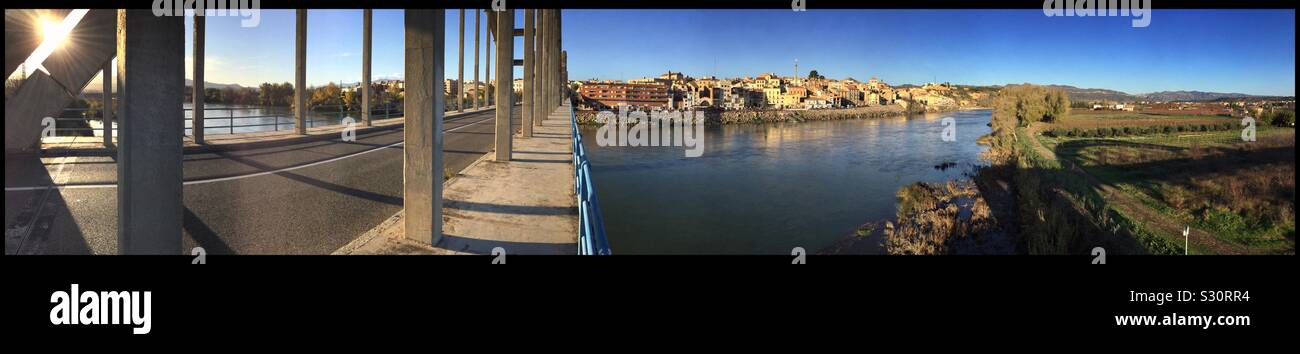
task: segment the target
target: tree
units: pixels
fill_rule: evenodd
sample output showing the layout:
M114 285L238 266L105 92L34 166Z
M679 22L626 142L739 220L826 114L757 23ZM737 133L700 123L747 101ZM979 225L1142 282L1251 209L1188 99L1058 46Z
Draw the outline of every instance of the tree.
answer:
M224 103L222 93L220 89L216 88L204 88L204 102L217 103Z
M342 93L340 88L331 82L324 86L312 90L310 102L310 106L336 106L341 104ZM335 107L327 107L332 109Z
M809 79L825 79L825 77L820 75L819 74L817 70L811 70L808 76Z
M290 83L286 82L281 84L269 83L264 83L260 86L259 103L265 106L290 106L294 92L294 86Z

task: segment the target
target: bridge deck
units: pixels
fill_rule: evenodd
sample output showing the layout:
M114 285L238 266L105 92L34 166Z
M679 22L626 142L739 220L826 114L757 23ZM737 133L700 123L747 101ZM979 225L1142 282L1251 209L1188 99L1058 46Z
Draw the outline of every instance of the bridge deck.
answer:
M561 106L550 114L540 127L536 127L533 138L514 137L513 142L514 153L510 162L492 162L490 152L444 184L443 219L443 239L435 247L408 241L403 238L404 226L404 212L400 212L338 250L333 254L490 254L494 247L503 247L507 254L577 254L578 213L574 192L571 137L567 106Z

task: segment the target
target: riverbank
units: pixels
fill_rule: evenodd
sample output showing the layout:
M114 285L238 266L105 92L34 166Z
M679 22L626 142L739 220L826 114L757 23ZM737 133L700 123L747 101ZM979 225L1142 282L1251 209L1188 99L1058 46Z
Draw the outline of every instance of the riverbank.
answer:
M752 124L786 122L819 121L906 116L908 112L902 106L896 105L834 109L792 110L740 110L734 111L712 110L704 110L706 126L711 126L727 124ZM596 116L599 111L581 111L575 113L578 123L583 125L596 124Z

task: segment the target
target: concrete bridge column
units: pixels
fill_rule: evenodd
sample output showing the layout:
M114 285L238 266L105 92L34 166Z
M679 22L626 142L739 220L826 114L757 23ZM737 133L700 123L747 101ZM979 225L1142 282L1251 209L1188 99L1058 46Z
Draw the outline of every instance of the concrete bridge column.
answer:
M465 10L460 8L459 17L459 50L457 91L457 112L463 112L465 104L464 74L465 62Z
M568 99L568 90L569 88L568 83L567 60L567 50L560 49L560 54L560 74L559 74L561 86L561 102Z
M296 15L295 60L294 107L295 129L298 134L305 135L307 126L306 118L308 113L307 107L307 103L305 75L306 63L307 9L298 9Z
M150 9L138 10L118 10L117 52L122 114L118 154L118 250L120 254L182 254L182 153L184 124L182 100L178 97L184 89L184 16L155 16Z
M193 65L192 69L193 85L192 110L192 136L195 143L201 145L204 141L204 107L205 99L204 70L205 56L204 52L205 46L204 42L205 38L205 16L196 11L194 18L193 49Z
M558 107L560 99L559 94L559 41L561 34L559 27L560 10L552 10L550 26L553 34L549 39L550 51L547 53L551 60L548 62L550 73L550 95L551 99L548 113Z
M535 48L534 44L535 32L535 12L532 8L524 10L523 57L523 91L521 92L522 108L521 106L522 123L521 134L525 137L532 137L535 113L533 108L534 74Z
M535 89L535 110L537 118L535 124L540 126L547 117L549 113L547 109L549 97L547 89L548 85L549 73L547 69L547 64L548 60L547 53L549 49L547 42L551 32L548 26L550 19L550 9L539 9L537 16L537 48L536 73L538 80Z
M496 44L497 57L496 66L498 84L495 93L496 109L495 144L496 150L495 161L511 161L512 145L511 113L513 105L512 89L502 89L501 83L510 83L513 78L513 53L514 9L496 12L495 29L499 39ZM507 40L500 40L503 36Z
M371 71L372 31L372 9L363 9L363 18L362 70L361 97L361 114L366 126L372 126L371 107L371 84L372 80Z
M103 124L104 147L111 147L113 144L112 140L113 136L112 129L114 113L113 97L112 60L104 63L101 75L102 87L102 98L101 113Z
M493 30L489 27L494 25L491 20L492 17L488 16L489 21L485 27L487 27L485 42L486 47L485 58L485 69L484 67L485 77L484 81L486 86L484 90L484 107L492 105L492 97L488 94L493 86L492 74L493 70L491 67L493 65L492 54L494 46L493 37ZM485 9L484 12L489 11Z
M442 223L443 137L442 131L444 111L443 79L444 57L444 11L440 10L406 10L405 21L405 76L406 82L404 148L404 169L403 202L405 210L405 237L410 240L434 245L441 239Z
M543 89L545 96L544 112L549 115L550 112L554 110L554 103L555 99L554 95L555 73L553 69L554 38L557 33L554 29L554 23L555 19L554 15L555 9L546 10L546 19L545 56L545 65L543 70L545 71L545 85Z
M480 42L480 22L481 14L477 9L473 11L475 15L474 38L474 54L473 58L474 62L473 69L473 73L474 93L472 98L473 104L473 108L476 110L480 108L480 96L482 89L478 84L480 79L479 72L479 57L481 52L479 44Z
M565 59L562 40L562 10L557 9L555 12L555 38L555 55L556 61L555 65L556 75L556 88L557 92L555 105L559 107L565 99L566 88L567 86L566 75L564 75L564 63Z

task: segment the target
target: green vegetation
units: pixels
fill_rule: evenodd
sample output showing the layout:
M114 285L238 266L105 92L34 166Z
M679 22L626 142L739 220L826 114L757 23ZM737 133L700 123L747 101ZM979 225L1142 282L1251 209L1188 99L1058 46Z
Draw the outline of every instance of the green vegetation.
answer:
M1242 142L1238 130L1193 135L1164 134L1137 138L1125 137L1106 139L1068 139L1044 138L1058 153L1060 157L1078 165L1104 183L1115 186L1158 214L1163 219L1206 231L1227 245L1219 249L1198 248L1192 251L1212 253L1233 249L1251 253L1294 253L1294 130L1287 128L1260 128L1255 142Z
M1172 238L1148 227L1139 219L1125 213L1133 211L1123 205L1116 205L1091 177L1075 169L1073 163L1063 163L1056 158L1056 154L1039 144L1037 132L1049 126L1079 126L1068 114L1069 100L1063 92L1035 86L1024 85L1005 88L996 96L992 122L993 134L986 140L992 147L986 156L993 164L981 172L980 178L995 179L1010 187L1008 192L1010 201L1004 221L1016 224L1019 246L1029 254L1085 254L1098 245L1115 254L1148 253L1181 253L1181 244L1173 243ZM1107 129L1091 128L1089 135L1136 134L1136 129ZM1085 130L1079 127L1074 135L1081 136ZM1061 131L1062 137L1070 131Z
M1275 110L1271 111L1262 112L1256 121L1260 125L1283 127L1294 126L1295 120L1295 110Z

